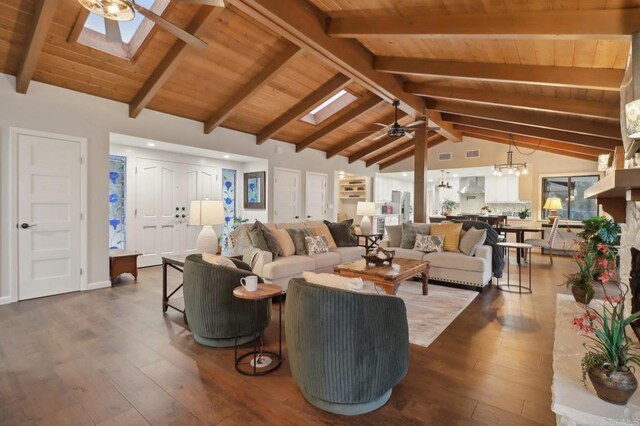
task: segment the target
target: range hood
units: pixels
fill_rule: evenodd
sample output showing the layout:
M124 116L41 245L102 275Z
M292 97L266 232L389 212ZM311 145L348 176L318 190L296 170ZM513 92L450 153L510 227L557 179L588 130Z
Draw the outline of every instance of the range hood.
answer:
M478 177L469 177L467 183L464 187L459 190L459 194L468 195L484 194L485 192L484 188L478 184Z

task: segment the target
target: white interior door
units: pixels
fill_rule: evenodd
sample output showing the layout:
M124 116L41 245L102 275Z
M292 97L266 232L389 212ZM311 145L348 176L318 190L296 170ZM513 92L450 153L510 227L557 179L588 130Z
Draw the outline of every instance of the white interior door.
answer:
M24 133L17 133L18 207L18 221L20 225L18 229L18 299L21 300L81 290L81 157L82 149L79 141Z
M325 174L310 172L306 172L306 191L305 202L306 208L305 210L307 219L316 221L326 219L327 201L327 182L328 176Z
M187 220L183 221L183 225L185 229L184 235L185 243L184 253L189 254L197 252L196 245L197 238L201 230L202 226L196 226L188 225L188 218L191 201L204 199L219 200L221 197L221 186L218 169L208 167L187 165L185 171L185 178L186 190L182 191L186 197L185 203L187 211ZM215 229L219 236L222 229Z
M287 222L295 222L300 220L300 188L301 174L300 170L293 170L289 169L275 168L274 171L274 221L282 223Z
M184 247L184 243L180 244L181 237L177 227L181 224L182 207L186 207L183 214L187 215L185 198L180 189L178 169L174 163L151 160L139 160L137 166L136 197L137 203L136 226L136 250L142 253L138 260L138 266L142 267L160 264L163 256L180 254L180 246Z

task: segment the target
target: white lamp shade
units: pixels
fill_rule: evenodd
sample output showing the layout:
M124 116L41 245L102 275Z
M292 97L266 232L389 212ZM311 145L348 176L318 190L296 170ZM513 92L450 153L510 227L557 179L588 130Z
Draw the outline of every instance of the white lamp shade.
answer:
M373 202L358 202L357 207L356 215L361 216L371 216L375 214L375 203Z
M562 210L562 206L561 199L557 197L548 197L543 207L543 209L549 210L553 210L557 211L558 210Z
M627 134L629 138L634 139L640 139L640 98L627 104L625 108L626 116L626 124Z
M190 208L189 225L219 225L224 223L224 213L223 202L220 200L196 200L191 201Z

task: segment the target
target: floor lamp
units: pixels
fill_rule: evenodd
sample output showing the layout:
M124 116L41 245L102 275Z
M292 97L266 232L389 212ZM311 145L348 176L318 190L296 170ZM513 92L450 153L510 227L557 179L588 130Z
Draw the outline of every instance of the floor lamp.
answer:
M201 253L206 253L217 254L218 246L218 237L212 225L220 225L224 223L224 213L223 202L220 200L193 200L190 205L189 225L198 226L202 226L202 230L198 236L196 243L196 250Z

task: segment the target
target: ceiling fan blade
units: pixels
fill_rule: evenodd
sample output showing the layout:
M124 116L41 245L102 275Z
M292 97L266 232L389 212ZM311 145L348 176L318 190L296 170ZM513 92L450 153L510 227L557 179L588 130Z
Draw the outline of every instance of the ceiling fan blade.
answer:
M372 124L378 126L379 126L383 128L389 127L390 125L378 122Z
M122 43L123 41L122 39L118 21L113 20L104 18L105 26L105 36L107 41L111 43Z
M183 29L175 25L151 11L143 7L136 4L135 7L137 11L160 27L169 32L189 45L202 49L207 47L207 43L191 34Z
M225 5L224 0L178 0L186 3L190 3L199 4L217 7L225 7Z

